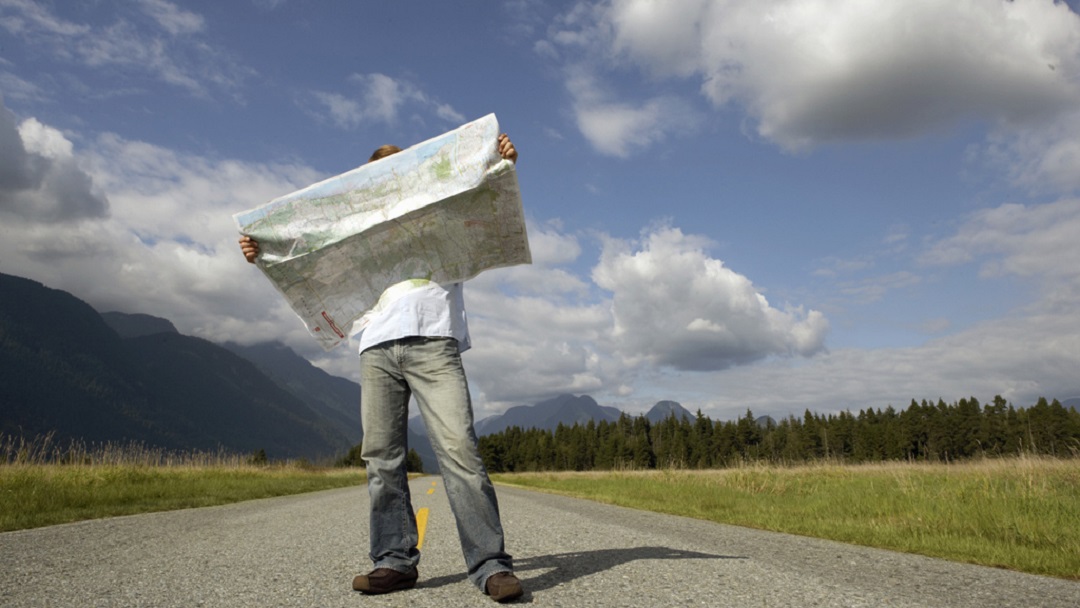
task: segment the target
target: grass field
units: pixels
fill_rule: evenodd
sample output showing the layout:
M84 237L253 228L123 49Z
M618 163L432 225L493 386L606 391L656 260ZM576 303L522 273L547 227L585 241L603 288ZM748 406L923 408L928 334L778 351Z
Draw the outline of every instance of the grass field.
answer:
M956 464L890 464L847 466L825 464L799 467L751 466L727 470L578 473L525 473L492 476L502 483L630 507L755 528L823 538L1080 581L1080 460L1012 458Z
M761 529L805 535L1080 581L1080 461L1021 457L952 464L920 464L898 463L850 466L832 464L792 467L756 466L704 471L677 470L574 473L525 473L492 475L497 482L636 508ZM193 452L179 453L148 449L137 445L69 446L60 449L45 438L28 443L0 435L0 532L110 516L205 506L361 484L365 479L362 469L314 467L301 462L268 465L252 463L250 456Z
M111 444L88 446L84 444L54 445L48 437L28 441L0 435L0 532L104 517L215 505L362 484L366 479L361 469L316 467L301 462L262 464L253 462L250 456L213 452L174 452L149 448L136 444Z

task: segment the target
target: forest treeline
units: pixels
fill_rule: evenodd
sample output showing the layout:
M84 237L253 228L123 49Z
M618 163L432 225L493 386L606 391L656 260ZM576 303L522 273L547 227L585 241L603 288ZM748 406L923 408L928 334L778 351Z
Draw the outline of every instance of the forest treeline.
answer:
M698 412L695 419L671 417L653 424L644 416L623 415L617 420L558 426L555 430L512 428L479 438L479 449L490 472L559 471L672 468L720 468L746 463L797 464L825 459L849 463L898 460L942 462L981 456L1035 454L1062 457L1080 457L1080 413L1041 397L1034 406L1017 408L999 396L985 406L973 397L950 404L912 401L907 409L898 411L892 407L822 415L806 411L803 416L759 423L750 410L736 421L714 421Z

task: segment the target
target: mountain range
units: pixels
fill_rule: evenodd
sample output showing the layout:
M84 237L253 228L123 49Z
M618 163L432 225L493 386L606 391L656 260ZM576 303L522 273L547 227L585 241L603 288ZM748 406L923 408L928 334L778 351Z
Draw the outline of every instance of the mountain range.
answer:
M0 273L0 434L30 438L51 433L56 441L79 440L92 443L137 442L165 449L246 452L265 451L270 458L305 458L317 460L338 457L362 441L359 385L319 369L281 343L219 344L179 333L170 321L149 315L98 311L69 293L47 287L35 281ZM618 420L621 410L599 404L591 397L565 394L533 405L520 405L474 423L478 437L513 427L554 430L559 425ZM437 472L437 463L420 416L409 420L408 442L420 455L426 471ZM645 416L653 424L672 416L693 421L696 417L678 403L666 400L657 402ZM1064 406L1080 410L1080 396L1060 401ZM774 420L762 415L755 421L763 426Z
M310 389L284 385L284 378L272 379L252 361L212 342L178 333L170 322L146 315L100 314L79 298L28 279L0 274L0 433L31 438L51 432L57 441L77 439L92 443L137 442L165 449L252 452L262 449L272 458L321 458L344 452L357 441L358 406L355 425L329 414Z
M137 442L165 449L250 452L264 450L269 457L323 459L341 455L362 440L359 385L319 369L282 343L219 344L179 333L171 321L145 314L99 312L69 293L50 288L32 280L0 273L0 434L31 438L51 432L57 441L80 440L92 443ZM555 429L557 425L619 419L620 409L602 406L589 396L564 395L531 406L522 405L476 422L477 435L496 433L510 427ZM436 459L419 416L409 422L409 445L421 455L426 471L437 471ZM646 415L654 422L672 415L694 417L674 401L661 401Z

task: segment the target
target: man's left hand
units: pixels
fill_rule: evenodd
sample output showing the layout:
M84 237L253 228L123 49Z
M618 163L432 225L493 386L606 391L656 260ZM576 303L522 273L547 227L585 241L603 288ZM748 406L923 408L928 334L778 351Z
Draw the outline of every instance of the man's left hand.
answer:
M499 153L503 158L515 163L518 157L518 152L506 133L498 135L498 149Z

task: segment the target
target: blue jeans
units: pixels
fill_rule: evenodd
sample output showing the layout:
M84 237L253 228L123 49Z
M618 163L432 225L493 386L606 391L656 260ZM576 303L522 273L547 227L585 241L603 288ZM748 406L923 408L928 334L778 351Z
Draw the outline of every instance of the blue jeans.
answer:
M376 569L385 567L404 572L419 563L417 523L411 503L406 470L408 403L414 394L437 457L450 505L455 518L470 580L482 590L488 577L499 572L512 570L511 556L504 551L504 538L495 491L478 452L468 387L456 341L451 338L429 338L416 337L385 342L364 350L361 356L362 387L361 410L364 433L362 455L367 467L370 502L370 556Z

